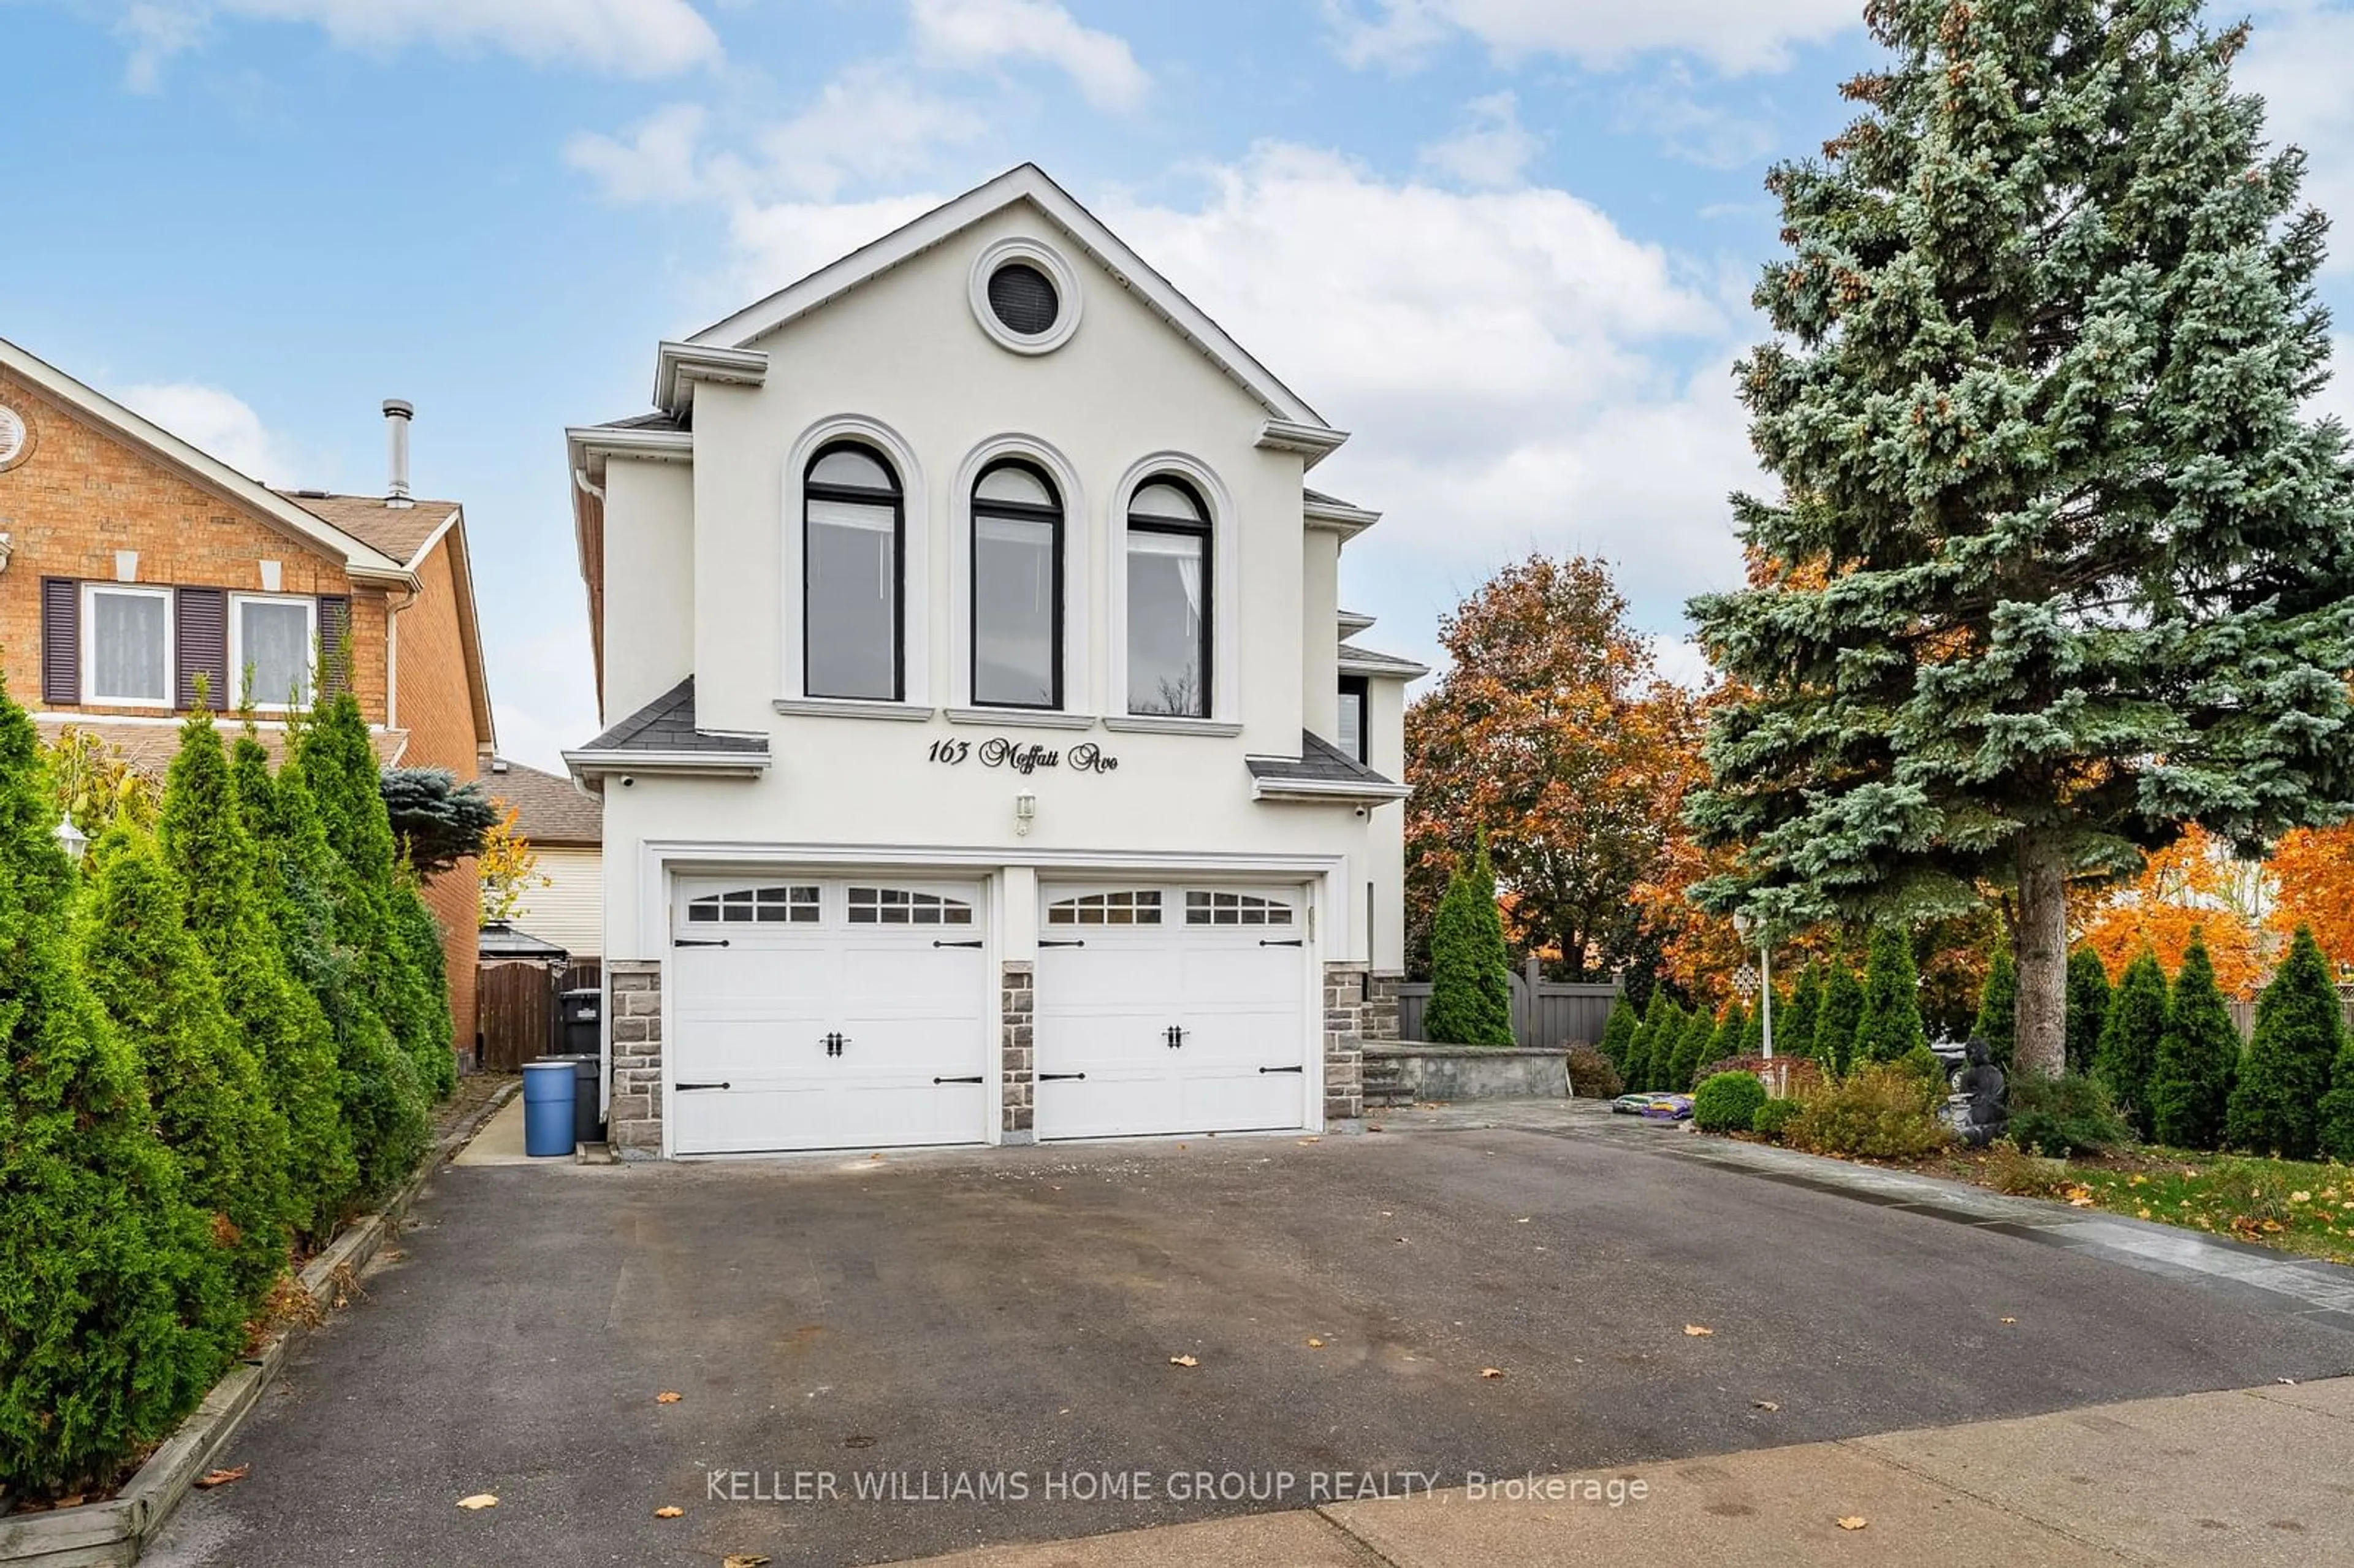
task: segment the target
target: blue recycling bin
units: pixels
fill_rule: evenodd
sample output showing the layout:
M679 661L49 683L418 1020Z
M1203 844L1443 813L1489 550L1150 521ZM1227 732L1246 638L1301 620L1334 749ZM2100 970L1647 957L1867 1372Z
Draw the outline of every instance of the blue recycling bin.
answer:
M525 1152L530 1157L568 1156L575 1149L575 1104L578 1075L574 1063L567 1061L535 1061L523 1066L524 1084Z

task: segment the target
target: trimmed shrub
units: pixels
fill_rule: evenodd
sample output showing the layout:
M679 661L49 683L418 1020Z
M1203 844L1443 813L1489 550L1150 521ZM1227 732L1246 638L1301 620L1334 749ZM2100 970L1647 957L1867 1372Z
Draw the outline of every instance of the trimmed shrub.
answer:
M2067 1072L2078 1075L2092 1074L2112 991L2099 954L2088 948L2079 948L2071 955L2066 970L2065 1012L2065 1046Z
M1699 1086L1693 1101L1693 1124L1704 1131L1726 1132L1750 1130L1757 1109L1769 1099L1764 1086L1751 1074L1732 1071L1711 1076Z
M1893 1064L1899 1070L1908 1073L1932 1086L1941 1099L1950 1092L1950 1075L1945 1061L1927 1046L1916 1045Z
M1709 1057L1709 1049L1716 1032L1708 1012L1696 1009L1687 1018L1667 1065L1666 1082L1659 1086L1664 1092L1678 1093L1690 1092L1697 1078L1700 1067Z
M2007 1085L2009 1106L2008 1138L2020 1150L2056 1159L2083 1154L2100 1154L2133 1141L2133 1127L2117 1110L2099 1078L2073 1074L2055 1078L2029 1074L2011 1078Z
M2111 997L2095 1059L2094 1071L2116 1106L2145 1140L2155 1135L2147 1086L2165 1030L2168 1012L2168 983L2154 954L2147 949L2130 963Z
M1626 1091L1624 1082L1607 1057L1596 1048L1580 1045L1570 1050L1565 1058L1570 1092L1575 1097L1609 1099Z
M2009 1074L2013 1065L2018 988L2017 966L2009 942L1999 942L1992 953L1972 1033L1987 1044L1995 1065Z
M2226 1139L2234 1147L2295 1160L2311 1160L2322 1148L2325 1121L2340 1102L2332 1099L2334 1068L2348 1046L2342 1007L2327 962L2308 927L2298 926L2285 959L2258 998L2253 1033L2227 1109Z
M158 1134L180 1163L185 1194L211 1222L217 1255L204 1263L220 1280L220 1296L198 1330L219 1335L231 1351L240 1348L241 1325L287 1265L291 1234L287 1128L244 1036L225 1008L211 967L186 924L182 892L150 836L117 825L92 851L93 872L78 923L79 959L94 995L141 1065Z
M2211 961L2203 943L2194 936L2174 984L2168 1018L2148 1085L2154 1132L2160 1142L2189 1149L2211 1150L2220 1146L2224 1133L2228 1104L2239 1066L2242 1044L2214 978Z
M1835 958L1828 961L1828 969L1810 1054L1832 1075L1844 1075L1853 1066L1858 1029L1862 1014L1864 997L1861 983L1848 964Z
M1931 1153L1951 1142L1951 1132L1933 1113L1940 1097L1918 1075L1888 1065L1859 1064L1849 1075L1808 1097L1785 1128L1786 1139L1796 1147L1828 1155L1872 1159L1913 1159Z
M1896 1061L1916 1046L1926 1045L1926 1036L1918 1006L1918 980L1908 933L1899 925L1884 924L1872 929L1863 985L1863 1004L1856 1033L1855 1057L1877 1064Z
M1430 1043L1507 1047L1515 1044L1511 1022L1509 962L1495 902L1493 874L1483 834L1469 869L1459 869L1450 880L1435 916L1431 940L1433 990L1424 1015L1424 1033Z
M1635 1036L1640 1023L1640 1017L1623 991L1614 1001L1599 1047L1601 1053L1617 1071L1624 1073L1629 1066Z
M1751 1130L1761 1136L1778 1142L1785 1139L1788 1124L1802 1111L1804 1102L1793 1096L1776 1098L1767 1097L1757 1106L1752 1117Z
M1672 1054L1673 1042L1680 1036L1683 1020L1681 1011L1661 988L1654 988L1630 1052L1630 1065L1624 1075L1631 1090L1654 1091L1665 1075L1664 1055ZM1664 1040L1668 1047L1664 1053L1661 1048Z
M445 1098L456 1088L457 1061L454 1050L454 1023L450 1004L442 927L422 897L413 877L404 871L392 898L396 932L407 956L404 980L416 992L410 1011L420 1022L423 1032L418 1053L421 1086L432 1101Z
M186 929L213 970L222 1003L252 1054L286 1130L285 1170L288 1221L298 1233L315 1239L331 1233L355 1180L349 1132L345 1129L331 1029L290 976L268 901L256 882L263 857L247 824L247 809L210 715L199 710L182 726L180 747L169 769L157 842L186 898Z
M110 1024L71 959L66 918L73 871L50 834L57 815L40 779L33 725L0 683L0 1493L34 1495L111 1483L143 1445L161 1438L228 1364L229 1347L187 1325L205 1320L204 1264L211 1250L201 1215L184 1197L177 1160L153 1133L153 1114L136 1059Z
M1818 959L1809 960L1801 970L1786 1006L1776 1012L1774 1021L1777 1054L1789 1056L1812 1056L1816 1024L1823 997L1823 962Z
M2073 1181L2062 1160L2039 1156L2007 1138L1988 1146L1979 1163L1988 1184L2004 1194L2019 1196L2049 1197L2060 1195Z

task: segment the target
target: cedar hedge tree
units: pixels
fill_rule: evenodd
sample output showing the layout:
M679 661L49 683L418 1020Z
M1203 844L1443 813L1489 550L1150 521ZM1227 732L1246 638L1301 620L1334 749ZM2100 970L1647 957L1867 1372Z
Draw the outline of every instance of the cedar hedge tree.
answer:
M1764 1044L1764 1028L1770 1003L1770 992L1761 988L1759 1005L1744 1012L1737 1043L1739 1054L1755 1055L1762 1054Z
M326 1018L305 1000L291 976L257 874L264 857L248 824L239 788L211 715L199 708L182 725L180 747L170 765L158 831L161 852L185 895L186 928L215 973L223 1006L260 1062L262 1077L287 1128L289 1219L297 1233L317 1240L331 1234L354 1187L352 1140L341 1110L343 1094Z
M1744 1054L1744 1037L1749 1025L1749 1016L1742 1003L1736 1001L1728 1004L1712 1036L1708 1049L1708 1061L1724 1060Z
M241 1326L287 1266L291 1235L288 1128L247 1040L222 1001L210 961L186 927L183 892L151 837L117 824L93 847L77 925L79 960L95 998L140 1063L158 1135L180 1163L185 1194L212 1223L217 1255L205 1261L219 1285L204 1326L233 1351L240 1348Z
M1853 1066L1858 1029L1863 1013L1864 991L1859 978L1842 957L1835 956L1827 960L1828 971L1814 1032L1811 1054L1828 1074L1844 1076Z
M2340 1162L2354 1163L2354 1033L2343 1030L2341 1018L2340 1036L2343 1041L2332 1068L2331 1087L2319 1105L2318 1137L2322 1152Z
M1509 959L1495 897L1494 877L1483 834L1469 865L1453 875L1434 920L1431 942L1432 991L1424 1017L1423 1033L1433 1044L1509 1047L1515 1044L1511 1021Z
M2095 1060L2095 1073L2118 1109L2133 1123L2140 1139L2147 1140L2156 1134L2148 1086L2167 1022L2168 1005L2168 983L2155 954L2146 949L2126 968L2110 1001Z
M2222 1143L2228 1105L2239 1067L2242 1044L2215 979L2211 960L2203 942L2194 936L2173 985L2167 1022L2152 1068L2148 1089L2154 1133L2161 1144L2211 1150Z
M1823 1000L1823 961L1818 958L1811 959L1802 968L1785 1009L1776 1018L1776 1032L1781 1054L1802 1057L1812 1055L1816 1023Z
M1631 1001L1623 991L1615 998L1599 1046L1600 1052L1624 1077L1630 1065L1632 1045L1640 1020Z
M1694 1009L1686 1020L1668 1064L1665 1092L1690 1093L1701 1067L1710 1060L1709 1050L1715 1030L1713 1022L1704 1009Z
M2252 1038L2229 1102L2224 1137L2232 1147L2285 1159L2311 1160L2323 1148L2324 1122L2340 1102L2331 1078L2347 1044L2342 1004L2327 963L2309 927L2298 926L2286 958L2258 998Z
M1901 1059L1917 1046L1926 1046L1926 1035L1919 1010L1918 980L1908 933L1895 923L1883 923L1872 928L1864 978L1862 1007L1856 1030L1855 1056L1868 1063L1888 1063Z
M1650 1092L1659 1088L1665 1076L1666 1057L1672 1054L1673 1044L1680 1035L1683 1022L1681 1011L1663 987L1655 987L1636 1038L1629 1087Z
M2067 969L2065 1040L2067 1073L2085 1075L2092 1072L2112 991L2104 964L2097 953L2088 947L2078 948L2071 955Z
M1884 58L1842 89L1860 112L1822 155L1772 170L1788 253L1766 266L1754 297L1776 333L1736 368L1753 442L1785 500L1736 502L1756 586L1694 599L1691 610L1738 698L1721 706L1705 751L1712 779L1687 809L1706 844L1742 846L1741 869L1695 889L1702 903L1792 927L1829 915L1956 909L2001 886L2013 914L2019 1067L2050 1076L2064 1066L2065 882L2075 873L2129 868L2195 823L2250 850L2290 828L2338 821L2354 801L2354 475L2342 424L2309 408L2329 375L2329 318L2314 293L2327 223L2300 199L2305 154L2267 143L2261 100L2232 85L2244 26L2209 31L2198 0L1957 5L1949 0L1875 0L1865 18Z
M1988 1045L1994 1064L2009 1074L2012 1066L2017 995L2017 966L2007 943L1999 943L1991 955L1972 1033Z
M228 1349L205 1330L207 1263L215 1255L206 1224L183 1192L177 1160L158 1139L140 1068L71 960L67 902L73 871L50 834L56 813L42 780L33 725L0 683L0 1492L21 1496L111 1484L143 1445L160 1440L228 1365Z

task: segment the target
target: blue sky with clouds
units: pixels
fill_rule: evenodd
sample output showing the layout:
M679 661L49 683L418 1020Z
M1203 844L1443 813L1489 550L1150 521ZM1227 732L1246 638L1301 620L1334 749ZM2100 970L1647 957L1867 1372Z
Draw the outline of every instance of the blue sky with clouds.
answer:
M413 399L418 489L467 503L504 748L544 766L597 727L582 599L572 554L561 429L646 408L654 342L700 326L1018 161L1038 161L1335 422L1357 433L1314 481L1388 514L1344 558L1344 599L1382 619L1369 641L1430 657L1437 619L1500 563L1533 548L1607 556L1670 668L1687 669L1680 603L1736 572L1723 493L1755 481L1726 369L1756 330L1745 296L1776 228L1759 183L1769 160L1811 149L1843 120L1835 84L1872 58L1854 0L1207 0L1184 5L1048 0L0 0L0 144L12 149L0 195L0 333L271 482L371 491L382 483L381 398ZM2268 93L2277 131L2312 152L2316 200L2354 215L2354 0L2264 0L2242 77ZM2327 289L2343 322L2354 321L2354 238L2344 239Z

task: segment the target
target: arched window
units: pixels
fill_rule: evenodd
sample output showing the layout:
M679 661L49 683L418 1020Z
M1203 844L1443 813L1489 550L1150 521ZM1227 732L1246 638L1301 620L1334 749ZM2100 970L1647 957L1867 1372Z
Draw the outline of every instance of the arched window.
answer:
M805 694L813 697L898 701L905 695L901 626L903 600L904 509L900 483L886 463L864 445L835 444L821 450L805 473L804 595L803 609Z
M1129 713L1139 715L1203 718L1211 712L1211 526L1208 510L1190 483L1167 476L1151 479L1137 489L1129 505L1126 564Z
M1006 460L985 469L976 482L972 498L971 610L971 691L975 705L1050 709L1062 706L1063 630L1062 596L1062 508L1055 491L1044 472L1025 462Z

